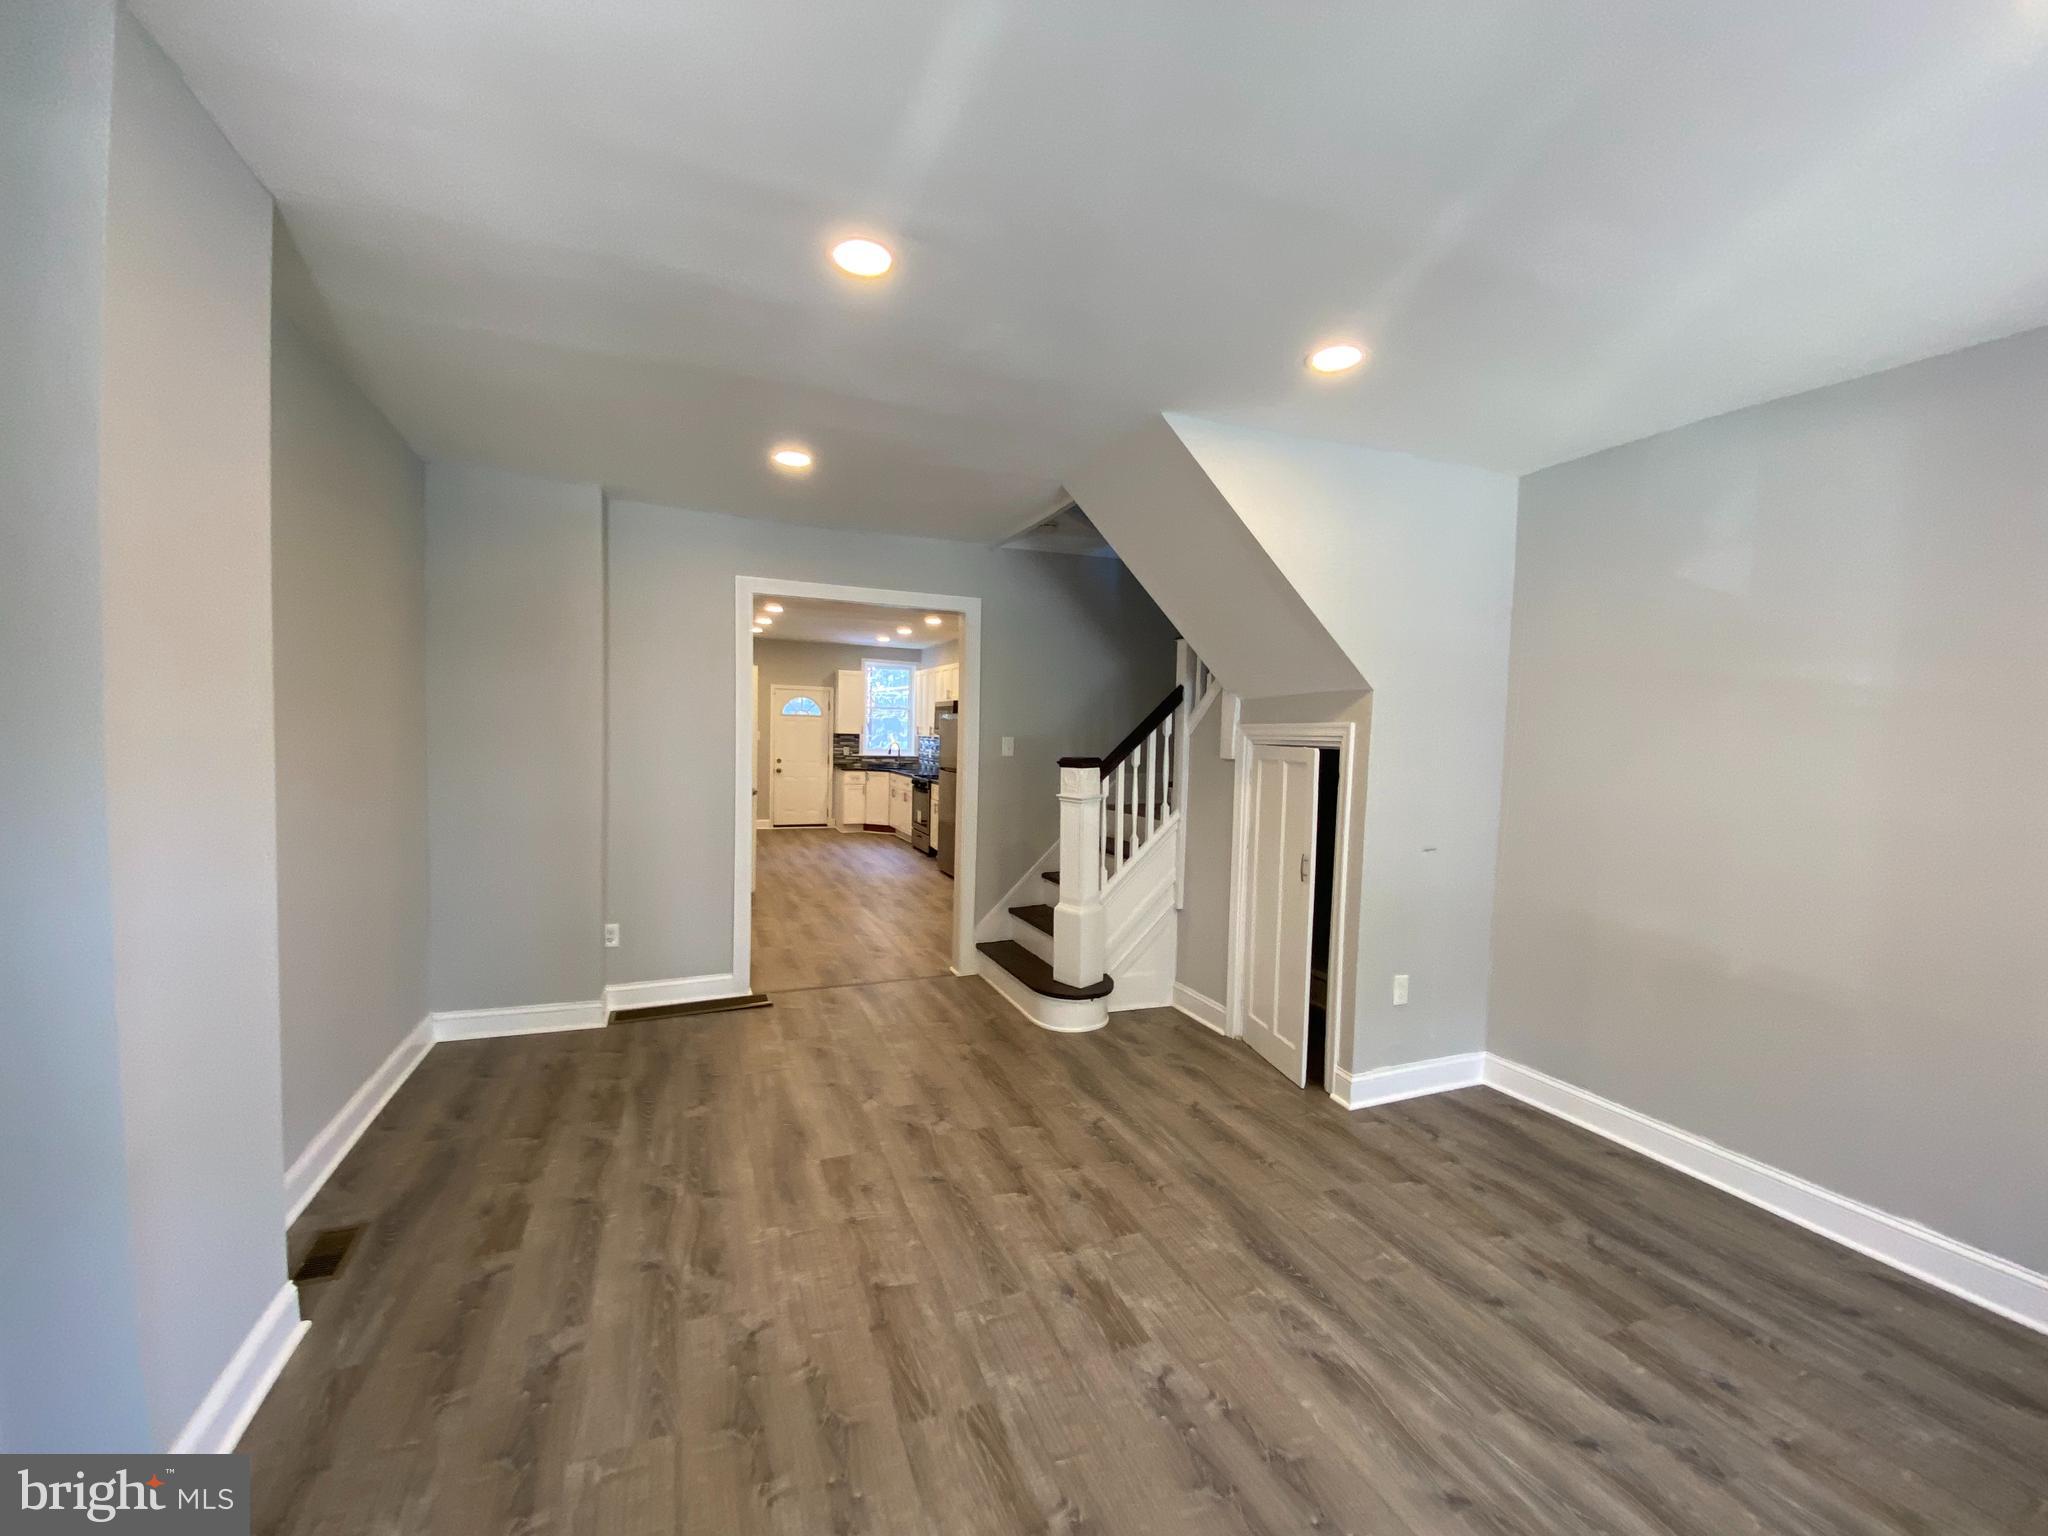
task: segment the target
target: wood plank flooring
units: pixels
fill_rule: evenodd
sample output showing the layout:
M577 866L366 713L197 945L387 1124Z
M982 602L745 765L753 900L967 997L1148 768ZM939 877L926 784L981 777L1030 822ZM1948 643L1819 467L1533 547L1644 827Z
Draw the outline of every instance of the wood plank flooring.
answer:
M1298 1093L1243 1049L1170 1012L1120 1014L1098 1035L1038 1032L974 978L789 992L767 1011L436 1047L315 1201L294 1234L357 1220L369 1226L251 1430L257 1531L309 1536L364 1532L779 1533L1572 1533L1837 1536L2048 1532L2048 1342L1483 1088L1346 1115L1323 1095Z
M936 861L891 835L810 829L775 829L757 833L752 964L754 989L772 995L786 990L949 975L955 882L939 872Z

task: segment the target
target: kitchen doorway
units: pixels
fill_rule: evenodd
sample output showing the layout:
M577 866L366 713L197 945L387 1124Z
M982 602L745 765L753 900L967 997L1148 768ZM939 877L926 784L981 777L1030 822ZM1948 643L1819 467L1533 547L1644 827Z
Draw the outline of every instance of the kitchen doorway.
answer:
M980 960L973 941L979 763L980 603L971 597L742 576L736 582L738 754L735 802L734 973L740 984L760 992L977 972Z

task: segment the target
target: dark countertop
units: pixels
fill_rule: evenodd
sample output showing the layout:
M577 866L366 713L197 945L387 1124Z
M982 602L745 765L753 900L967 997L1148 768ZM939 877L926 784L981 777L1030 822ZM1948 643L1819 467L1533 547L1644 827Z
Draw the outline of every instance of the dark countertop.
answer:
M918 759L906 758L897 763L891 758L863 758L857 762L837 762L830 767L839 774L900 774L905 778L918 778ZM930 782L931 774L925 774L926 782Z
M892 774L927 783L935 781L935 775L918 775L915 758L900 761L864 759L852 762L834 762L834 771L872 772Z

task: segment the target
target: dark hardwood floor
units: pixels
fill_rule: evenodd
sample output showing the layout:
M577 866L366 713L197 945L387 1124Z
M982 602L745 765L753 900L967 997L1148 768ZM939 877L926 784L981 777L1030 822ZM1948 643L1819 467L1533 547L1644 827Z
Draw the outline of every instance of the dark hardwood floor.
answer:
M935 976L950 974L954 881L939 872L937 862L891 834L791 828L757 832L752 963L754 989L772 995L787 990Z
M1777 1533L2048 1533L2048 1343L1567 1125L1481 1089L1348 1114L1175 1013L1122 1014L1096 1036L1040 1033L976 980L950 978L787 993L772 1010L435 1047L294 1230L369 1224L252 1430L257 1531L300 1533L976 1532Z

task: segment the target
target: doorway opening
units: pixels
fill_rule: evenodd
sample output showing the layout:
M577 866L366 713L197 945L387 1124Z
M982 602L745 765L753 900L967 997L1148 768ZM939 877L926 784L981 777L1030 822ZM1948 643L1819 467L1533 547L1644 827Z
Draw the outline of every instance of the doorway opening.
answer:
M735 974L756 993L768 993L969 973L959 954L971 949L974 810L977 767L974 731L979 670L978 602L967 598L742 577L739 592L741 708L746 711L736 832L745 876L734 901Z
M1332 924L1335 889L1335 861L1340 764L1336 750L1319 747L1316 788L1316 834L1312 874L1313 895L1310 928L1311 947L1308 1007L1307 1077L1305 1086L1328 1089L1329 1037L1329 973L1334 937Z
M1356 727L1341 722L1300 726L1247 725L1237 760L1235 840L1231 894L1231 947L1228 959L1229 1030L1297 1085L1318 1087L1339 1097L1347 1032L1344 935L1346 930L1351 817L1350 758Z

